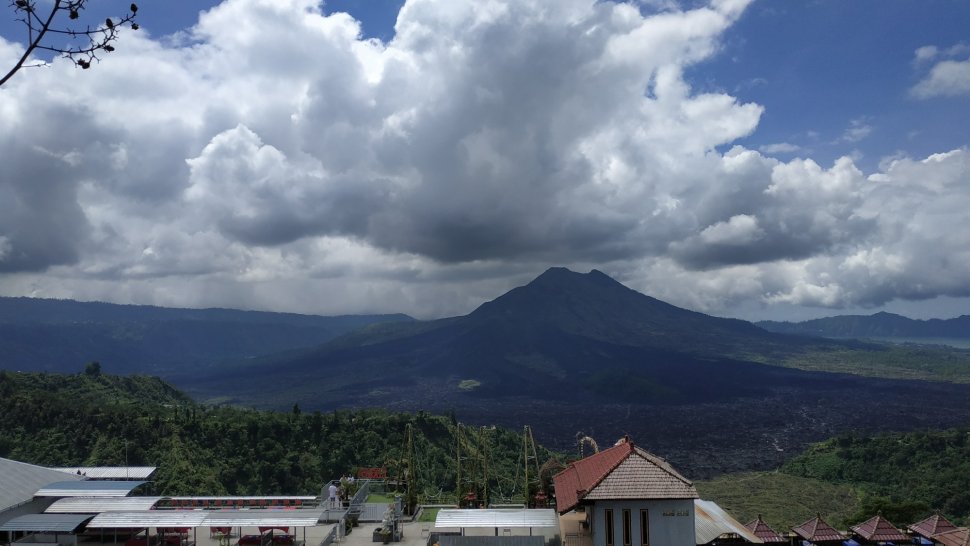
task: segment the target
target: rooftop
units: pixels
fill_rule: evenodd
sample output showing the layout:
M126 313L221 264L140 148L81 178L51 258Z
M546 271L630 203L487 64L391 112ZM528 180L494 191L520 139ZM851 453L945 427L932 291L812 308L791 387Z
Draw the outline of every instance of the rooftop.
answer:
M757 519L745 525L745 527L753 532L762 542L769 543L785 543L789 542L787 539L781 536L776 532L762 519L760 514Z
M813 543L843 541L847 537L833 528L823 520L820 516L816 517L792 529L795 533L803 539Z
M854 533L865 540L875 542L908 541L910 537L895 527L888 520L878 515L850 528Z
M625 438L612 447L573 463L553 477L557 499L557 509L561 514L573 509L584 500L633 499L693 499L700 498L691 481L682 476L664 460L638 447L629 438Z
M38 489L52 482L63 480L82 481L82 476L71 476L48 468L3 458L0 458L0 475L4 479L0 488L0 511L31 501Z
M915 533L926 538L930 538L937 534L943 533L949 531L955 530L956 526L948 520L939 514L936 514L919 522L912 524L908 528Z

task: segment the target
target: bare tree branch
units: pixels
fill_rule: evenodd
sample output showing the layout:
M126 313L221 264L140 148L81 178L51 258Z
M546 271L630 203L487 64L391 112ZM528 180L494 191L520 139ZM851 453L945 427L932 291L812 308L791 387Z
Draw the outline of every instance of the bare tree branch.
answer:
M69 21L76 21L80 18L88 0L55 0L49 11L39 15L36 0L11 0L10 6L17 16L17 20L24 24L27 31L27 47L21 57L14 65L0 80L0 86L6 83L16 72L25 67L25 63L35 51L48 51L68 58L77 66L83 69L89 69L92 63L100 60L98 54L102 52L110 53L116 49L111 43L116 41L120 29L127 26L134 30L139 29L135 20L138 8L133 2L130 6L129 12L119 19L107 18L103 24L93 26L89 24L82 28L68 25L54 27L55 22L61 17L66 16ZM67 41L65 45L55 45L49 42L51 36L59 36Z

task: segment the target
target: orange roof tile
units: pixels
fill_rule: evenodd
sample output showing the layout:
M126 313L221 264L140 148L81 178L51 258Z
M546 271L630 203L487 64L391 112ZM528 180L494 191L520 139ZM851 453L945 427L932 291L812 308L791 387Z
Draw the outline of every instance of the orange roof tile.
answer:
M955 530L956 526L939 514L936 514L919 522L913 524L908 527L913 532L926 538L930 538L934 535L950 531Z
M691 499L699 497L691 482L679 474L664 460L634 446L633 442L627 438L610 448L575 462L553 477L556 493L557 511L564 513L574 508L584 499L596 500L615 499Z
M781 542L788 543L787 539L782 537L763 521L763 520L760 514L757 519L745 525L745 527L752 531L756 536L766 543L777 543Z
M881 516L878 515L857 525L852 527L852 531L860 537L872 542L903 541L908 541L909 537L901 531L893 526L890 522Z
M841 541L846 538L843 534L837 531L822 520L820 516L817 516L797 527L791 528L794 532L805 540L812 542L820 542Z

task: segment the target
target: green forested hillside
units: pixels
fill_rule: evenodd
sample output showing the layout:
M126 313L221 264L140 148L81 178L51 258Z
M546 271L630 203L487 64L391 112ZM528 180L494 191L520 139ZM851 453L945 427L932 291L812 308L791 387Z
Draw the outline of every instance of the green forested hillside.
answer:
M152 485L155 494L172 495L211 494L317 494L324 483L359 466L389 466L392 476L399 467L407 423L413 425L419 493L447 497L455 492L455 425L449 418L420 412L416 415L370 410L302 413L297 406L285 413L199 405L157 378L110 376L91 371L75 375L0 372L0 456L49 466L152 465L160 467ZM522 435L500 429L474 429L465 431L466 449L488 449L490 488L496 494L511 494L522 451ZM465 469L464 475L476 478L475 473ZM549 454L540 449L541 461Z
M970 429L965 428L938 432L922 432L871 437L844 435L814 445L776 471L725 475L713 480L697 483L701 496L716 501L745 523L760 514L778 530L786 530L820 513L829 523L844 529L879 513L900 527L911 524L937 511L958 524L970 523Z
M818 479L833 483L851 484L867 495L868 501L888 515L889 511L929 511L936 509L957 521L966 522L970 513L970 428L962 428L941 432L922 432L889 435L871 438L849 435L840 436L813 446L803 454L786 464L781 471L794 475Z

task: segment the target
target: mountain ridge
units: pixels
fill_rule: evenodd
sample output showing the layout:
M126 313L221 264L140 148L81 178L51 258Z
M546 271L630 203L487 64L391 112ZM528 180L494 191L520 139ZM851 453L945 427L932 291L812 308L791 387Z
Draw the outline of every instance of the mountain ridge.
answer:
M73 372L89 361L99 361L116 373L150 373L164 376L216 365L224 361L316 346L357 328L384 321L414 321L406 315L346 315L333 317L225 309L221 308L189 309L50 299L0 297L0 354L4 354L2 368L28 371Z
M901 315L885 312L879 312L871 315L841 315L798 322L776 321L759 321L756 325L770 332L841 339L892 338L937 338L970 339L970 314L948 319L912 319Z

